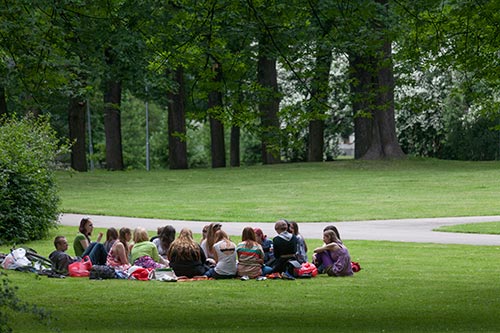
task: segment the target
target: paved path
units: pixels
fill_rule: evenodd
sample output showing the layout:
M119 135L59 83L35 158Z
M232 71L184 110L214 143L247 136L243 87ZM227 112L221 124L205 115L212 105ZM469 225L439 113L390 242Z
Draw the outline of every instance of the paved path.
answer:
M326 225L333 224L339 229L342 239L347 240L380 240L404 242L414 242L479 245L500 245L500 235L490 235L436 232L431 230L440 226L468 223L489 222L500 221L500 216L482 216L476 217L432 218L414 219L382 220L324 223L299 223L300 233L306 238L321 238L323 229ZM78 226L82 217L87 216L93 220L95 226L107 228L111 227L120 228L125 226L132 229L136 227L141 226L149 230L154 230L158 227L170 224L178 231L184 227L190 228L195 233L201 233L202 227L210 222L152 219L72 214L61 214L60 221L61 225ZM222 222L223 228L229 235L239 236L244 226L260 227L268 236L275 237L274 223L246 222Z

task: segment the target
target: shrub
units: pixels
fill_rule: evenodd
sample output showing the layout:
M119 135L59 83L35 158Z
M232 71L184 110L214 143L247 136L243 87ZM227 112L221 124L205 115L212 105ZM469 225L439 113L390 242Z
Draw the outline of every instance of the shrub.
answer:
M41 239L47 235L49 230L57 224L59 198L57 194L53 170L55 158L62 150L66 151L66 145L60 146L54 130L50 126L48 120L43 117L38 118L28 117L21 119L13 117L0 119L0 244L12 244Z

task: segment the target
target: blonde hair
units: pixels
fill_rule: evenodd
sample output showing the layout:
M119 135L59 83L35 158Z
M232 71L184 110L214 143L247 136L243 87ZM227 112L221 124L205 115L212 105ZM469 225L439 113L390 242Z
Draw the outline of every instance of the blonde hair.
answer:
M146 229L142 227L136 227L134 231L134 235L133 237L134 243L138 243L146 241L150 240L149 239L148 233Z
M181 258L185 260L200 260L201 256L201 249L199 245L193 240L192 231L187 228L183 228L180 232L178 238L173 241L168 250L167 258L171 258L172 253L175 252Z

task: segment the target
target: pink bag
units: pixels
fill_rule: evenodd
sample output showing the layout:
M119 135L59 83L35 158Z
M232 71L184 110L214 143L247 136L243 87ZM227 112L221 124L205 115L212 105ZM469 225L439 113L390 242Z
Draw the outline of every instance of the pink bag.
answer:
M92 263L89 257L90 256L85 256L81 261L77 261L70 264L69 264L68 268L69 274L72 277L87 277L90 275L90 271L92 267Z

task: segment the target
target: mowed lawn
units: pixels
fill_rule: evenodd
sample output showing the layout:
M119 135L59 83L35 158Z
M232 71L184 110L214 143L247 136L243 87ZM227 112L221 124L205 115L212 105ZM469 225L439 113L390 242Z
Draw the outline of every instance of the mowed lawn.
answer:
M217 169L112 172L98 171L83 173L58 172L57 176L62 201L61 210L70 213L97 214L138 217L190 220L258 222L271 222L283 217L301 222L313 222L455 216L500 215L500 162L464 162L427 159L411 159L399 161L363 161L345 160L323 163L303 163Z
M400 332L500 332L500 247L365 241L346 241L353 259L361 264L362 270L350 278L332 278L324 276L304 280L228 281L168 282L115 280L94 281L83 278L52 279L27 273L9 272L8 277L18 289L18 296L51 312L53 317L48 325L39 321L33 315L9 312L9 321L15 332L163 332ZM165 171L94 172L83 174L58 173L63 212L221 221L273 221L284 216L302 223L310 221L329 221L417 217L490 215L500 214L500 162L456 162L418 159L414 160L377 162L345 161L309 164L289 164L232 169ZM59 227L47 239L27 244L46 256L52 250L52 239L57 234L65 234L70 240L76 233L75 227ZM310 249L320 245L321 240L307 239ZM0 252L8 251L8 247L2 246Z
M55 328L63 332L273 332L445 332L492 332L500 330L500 288L498 283L500 251L498 247L363 241L346 241L354 259L360 262L363 270L348 278L333 278L322 276L311 279L290 281L286 280L246 281L235 280L215 281L177 282L110 280L97 281L80 278L52 279L27 273L9 272L9 278L19 287L18 294L23 299L39 305L53 314L48 327L29 314L9 314L14 332L49 332ZM320 245L320 240L309 240L309 246L314 247ZM70 229L63 229L61 233L70 233Z

